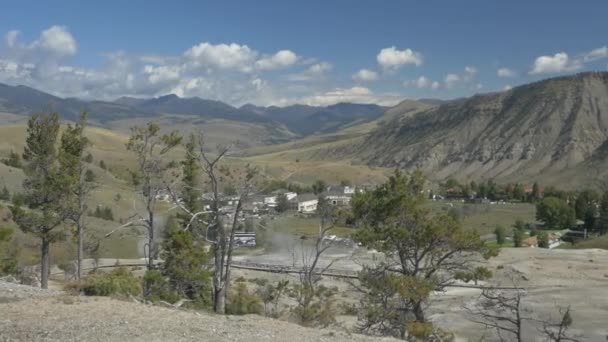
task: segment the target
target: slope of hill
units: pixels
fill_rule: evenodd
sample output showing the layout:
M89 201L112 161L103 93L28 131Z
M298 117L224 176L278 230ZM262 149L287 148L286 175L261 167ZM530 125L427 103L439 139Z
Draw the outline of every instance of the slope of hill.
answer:
M450 102L413 116L403 116L394 120L390 124L382 126L360 144L342 151L372 165L410 169L421 168L437 178L455 177L464 178L495 178L507 180L537 179L548 182L571 170L592 162L597 163L604 159L608 144L608 72L597 72L550 79L518 87L504 92L475 96ZM579 174L578 181L585 175Z

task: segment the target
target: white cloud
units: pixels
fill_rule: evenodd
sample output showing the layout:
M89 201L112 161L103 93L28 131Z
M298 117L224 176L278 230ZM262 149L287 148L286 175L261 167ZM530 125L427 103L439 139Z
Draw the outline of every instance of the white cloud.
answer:
M414 51L410 49L399 50L394 46L385 48L380 51L377 56L377 61L380 66L386 70L399 68L404 65L409 64L413 64L417 66L421 65L423 61L422 55L418 52Z
M332 70L333 66L329 63L325 62L320 62L322 63L317 63L310 66L308 70L309 73L318 75L321 74L325 73L331 70Z
M371 70L365 69L361 69L356 73L352 76L353 80L360 82L367 82L374 81L378 79L378 76L376 72Z
M499 68L497 71L497 76L499 77L506 78L515 77L516 75L515 71L511 69L504 67L503 68Z
M507 91L512 89L512 86L510 85L505 85L503 88L504 91Z
M482 89L483 88L483 84L481 83L477 83L479 84L476 84L475 88L478 90Z
M77 50L77 42L65 26L53 26L41 33L40 38L32 43L31 48L39 48L48 52L61 56L70 56L76 54Z
M606 58L608 58L608 47L604 46L593 50L585 54L583 58L585 62L590 62L601 59Z
M478 71L477 68L476 68L472 66L466 66L464 70L465 70L463 78L466 81L468 81L474 78Z
M143 71L143 73L148 76L148 80L151 84L155 84L169 82L177 80L180 78L180 74L181 68L178 66L159 66L145 65Z
M445 84L447 88L453 88L456 84L457 83L461 81L461 77L458 74L450 73L448 74L447 74L444 80Z
M187 50L184 54L194 65L201 66L217 67L221 69L236 69L241 71L248 72L252 70L252 66L257 57L258 53L250 48L246 45L240 45L235 43L227 44L219 44L215 45L205 42L196 45Z
M433 80L425 76L421 76L416 79L410 80L405 80L403 83L404 86L414 86L420 89L431 88L429 89L435 90L439 88L440 86L439 82Z
M272 56L260 59L256 63L257 67L262 70L272 70L287 67L292 65L296 63L298 56L293 52L289 50L280 50Z
M120 96L153 97L173 93L183 97L197 96L226 102L235 105L250 103L261 105L303 103L325 105L341 102L374 103L389 105L399 102L402 98L401 94L377 93L366 87L336 87L337 82L326 77L332 69L331 64L313 57L301 56L288 49L268 52L259 51L249 46L236 43L217 43L201 42L185 48L182 53L175 55L162 55L153 53L133 54L121 51L102 54L103 63L95 67L79 67L69 61L78 53L78 43L66 27L53 25L31 41L23 41L18 31L10 31L4 35L4 43L0 50L0 82L14 85L23 84L63 97L76 97L87 99L112 100ZM367 72L363 77L369 80L374 78L373 74ZM295 79L313 81L308 83L294 83ZM294 68L301 68L299 73L294 73Z
M530 74L548 74L579 70L582 66L580 60L573 60L569 58L568 54L564 52L560 52L552 56L541 56L536 59L530 72Z
M424 76L420 76L416 81L416 86L419 88L425 88L430 86L432 82L427 78Z
M381 105L391 106L396 104L402 100L403 96L392 94L375 94L370 89L365 87L356 86L351 88L338 88L325 92L315 94L310 96L306 96L298 98L282 98L273 104L282 106L297 103L315 106L326 106L342 102L361 103L375 103Z
M308 67L305 71L288 75L287 78L288 80L297 82L302 81L309 81L318 80L324 78L326 73L332 70L333 66L329 63L325 62L319 62Z

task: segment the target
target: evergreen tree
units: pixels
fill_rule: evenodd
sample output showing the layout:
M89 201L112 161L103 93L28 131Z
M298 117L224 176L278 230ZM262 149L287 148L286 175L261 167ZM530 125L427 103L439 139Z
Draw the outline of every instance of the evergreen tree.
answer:
M84 250L85 218L88 206L87 201L90 193L93 187L92 183L96 177L90 169L85 169L86 149L89 145L89 141L84 135L87 119L87 115L84 111L80 117L79 122L75 125L68 124L64 132L61 137L61 143L59 155L60 172L65 181L67 198L63 204L63 208L69 220L76 226L77 248L77 264L76 275L79 280L82 272L82 260L84 256Z
M608 191L606 191L602 196L599 207L599 218L596 225L598 232L602 235L606 234L608 231Z
M540 188L538 183L536 182L534 182L532 189L531 197L531 201L534 202L540 200Z
M26 142L23 155L25 179L23 185L24 189L25 201L32 210L25 210L19 206L15 205L11 207L13 219L22 231L35 235L41 242L41 288L48 288L48 278L50 270L50 246L64 235L58 229L67 218L62 208L67 194L65 190L70 180L60 173L57 166L58 156L56 148L60 126L58 113L33 115L28 121Z
M505 243L505 228L499 225L495 228L494 232L496 239L498 245L501 245Z
M312 186L312 190L315 195L318 195L324 192L326 192L325 191L327 187L326 183L322 180L317 180Z
M540 232L537 237L538 245L539 248L549 248L549 243L548 234L545 232Z
M524 238L524 234L522 230L515 228L517 229L513 229L513 239L514 247L522 247L522 243Z
M163 276L167 277L170 288L174 291L182 298L193 300L196 307L206 307L210 306L211 292L210 272L207 269L208 257L202 242L197 240L191 230L184 230L174 217L170 217L165 228L165 234L162 246L161 258L164 260L161 270Z
M10 192L6 186L3 186L2 190L0 192L0 200L6 201L10 201L11 199L11 197Z
M185 145L186 152L184 160L181 162L183 175L182 180L183 187L182 190L182 198L184 202L184 206L192 213L199 212L202 208L202 193L200 189L199 178L200 180L200 168L198 163L196 147L196 142L194 134L191 134L188 139ZM191 218L189 214L180 212L176 217L184 229L190 222ZM198 231L201 225L194 222L192 228L193 231Z
M277 205L276 210L279 212L284 212L288 210L290 206L290 204L287 197L284 193L280 193L282 194L277 195Z

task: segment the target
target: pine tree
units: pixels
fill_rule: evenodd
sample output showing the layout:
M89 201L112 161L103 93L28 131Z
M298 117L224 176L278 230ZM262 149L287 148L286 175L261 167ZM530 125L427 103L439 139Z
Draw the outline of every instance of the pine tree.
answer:
M185 145L186 151L184 160L181 162L183 174L182 181L183 185L182 194L184 205L190 212L194 213L199 212L202 208L202 201L199 181L200 177L200 168L198 163L195 136L191 133ZM186 227L190 223L191 216L185 213L179 213L177 217L182 227ZM197 231L200 225L194 223L193 227L193 231Z
M33 115L28 121L26 144L23 155L25 179L23 185L24 189L25 201L32 210L25 210L19 206L15 205L11 207L13 219L23 232L33 234L41 240L41 288L48 288L48 279L50 268L50 245L62 237L59 227L67 218L62 207L64 203L66 194L65 190L67 179L58 171L58 154L56 148L60 126L58 113Z
M2 190L0 192L0 200L6 201L10 201L11 197L10 192L6 186L3 186Z
M599 211L599 218L597 221L597 226L598 232L602 235L606 234L608 231L608 191L606 191L603 195L600 202Z
M80 121L75 125L68 124L67 127L61 137L61 145L59 155L60 172L65 181L66 188L65 189L68 196L63 204L63 210L70 221L76 226L77 248L77 265L76 274L79 280L82 272L82 260L84 256L84 248L85 220L87 209L87 200L93 187L92 183L96 177L90 169L85 169L86 149L90 143L84 135L84 130L86 126L87 115L84 111L80 116Z
M210 305L211 283L210 273L207 269L208 256L201 241L197 241L196 237L191 230L184 230L174 217L170 217L165 228L165 234L162 246L161 258L164 260L161 270L163 276L167 277L170 288L182 298L192 299L197 307L207 307Z

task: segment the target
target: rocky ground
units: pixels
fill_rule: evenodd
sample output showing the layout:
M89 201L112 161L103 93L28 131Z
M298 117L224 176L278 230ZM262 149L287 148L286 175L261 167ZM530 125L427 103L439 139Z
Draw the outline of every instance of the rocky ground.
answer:
M292 342L305 341L392 341L392 339L377 339L336 330L305 328L291 323L252 315L248 316L224 316L172 309L104 297L79 297L69 296L59 291L45 290L0 281L0 341L194 341L288 341Z
M256 316L218 316L207 313L197 313L100 297L71 297L58 290L44 290L0 281L0 341L187 341L191 340L218 341L383 341L376 338L347 333L345 329L352 329L357 319L353 316L341 316L337 319L343 327L330 330L309 329L283 321ZM557 319L558 307L571 306L574 323L571 330L582 341L607 341L608 331L608 251L591 249L585 250L559 250L508 248L502 250L499 256L490 260L487 265L495 274L489 285L516 286L526 288L526 295L523 300L526 314L537 318ZM428 309L429 319L437 326L456 334L458 341L493 341L492 333L469 320L462 307L478 300L480 291L476 289L452 288L445 292L433 294ZM343 249L328 254L327 258L337 258L336 267L343 269L357 269L361 262L370 261L369 257L346 253ZM354 304L358 295L346 281L328 278L323 278L324 284L339 287L338 301ZM297 276L235 269L235 279L242 276L246 279L264 278L271 282L286 279L297 283ZM291 263L291 258L279 254L254 253L236 259L257 262ZM540 341L538 326L528 324L524 327L527 341ZM105 264L113 264L116 260L103 260ZM121 260L121 264L128 264L129 260ZM248 286L254 287L253 283L248 281Z

